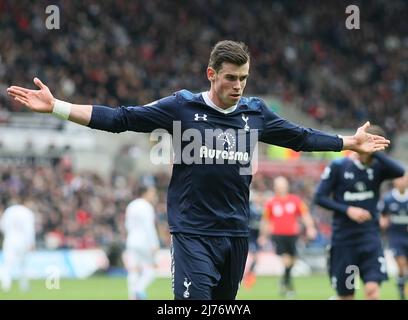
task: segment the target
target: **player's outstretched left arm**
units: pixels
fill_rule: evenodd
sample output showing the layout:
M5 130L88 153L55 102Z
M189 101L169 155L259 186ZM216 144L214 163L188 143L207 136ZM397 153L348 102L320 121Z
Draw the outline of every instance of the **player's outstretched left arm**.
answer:
M7 93L13 98L24 105L32 111L42 113L51 113L56 111L55 109L57 100L54 97L47 86L41 82L39 78L34 78L34 83L39 87L39 91L17 86L12 86L7 89ZM83 105L71 104L64 102L59 102L58 107L62 108L63 112L67 113L67 119L76 123L87 126L91 119L92 109L92 105Z
M370 122L367 121L364 125L358 128L356 132L353 136L343 136L343 150L351 150L360 153L371 153L384 150L390 145L390 141L383 137L378 135L371 134L366 131L370 126Z

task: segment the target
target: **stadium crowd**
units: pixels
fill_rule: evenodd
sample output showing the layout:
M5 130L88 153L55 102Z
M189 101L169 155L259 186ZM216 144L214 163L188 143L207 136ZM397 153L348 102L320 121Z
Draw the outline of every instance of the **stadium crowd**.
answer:
M124 211L129 202L135 198L132 192L142 179L135 179L112 175L110 180L106 181L95 173L84 172L80 174L73 173L68 162L62 161L52 166L40 164L26 165L22 166L9 164L0 167L0 189L1 209L3 209L13 201L18 201L20 195L31 198L34 202L38 213L37 221L38 247L49 248L73 248L108 247L117 242L124 241ZM159 174L154 177L154 182L161 191L161 202L163 202L163 193L167 185L167 176L164 180ZM160 215L166 212L159 212L159 221L161 221ZM164 235L162 241L166 241ZM159 204L158 208L163 207Z
M124 226L125 210L130 201L134 200L136 196L135 192L140 184L147 185L151 184L157 187L159 195L159 199L156 209L157 215L156 220L162 247L169 247L170 241L167 223L166 206L166 192L170 177L169 172L163 172L152 175L138 176L123 176L113 171L109 179L105 179L96 173L88 172L77 173L73 171L70 160L64 157L50 165L43 162L38 164L34 163L22 165L10 164L0 166L0 213L13 201L18 201L20 195L29 196L35 203L36 218L37 248L42 249L73 248L78 249L99 247L104 249L108 252L115 248L123 249L126 236ZM314 179L305 179L299 180L293 179L291 189L310 203L314 186ZM273 178L264 175L258 174L254 176L253 190L264 195L265 201L271 194ZM324 236L329 236L330 216L323 213L318 212L316 219Z
M199 91L206 87L205 68L210 49L217 40L227 38L242 40L249 45L252 55L251 81L247 82L247 94L275 95L296 106L322 123L338 128L355 127L367 119L386 128L390 136L398 130L408 130L407 86L408 74L407 4L404 0L386 1L355 2L360 8L360 30L348 30L345 26L345 6L344 2L310 1L236 1L230 6L219 0L174 1L130 1L118 0L99 3L91 0L58 2L61 17L59 30L46 30L45 25L47 1L14 1L0 0L0 119L6 122L10 111L23 111L23 107L7 98L4 90L11 82L29 86L35 75L51 86L57 97L80 103L92 101L109 105L144 104L183 88Z

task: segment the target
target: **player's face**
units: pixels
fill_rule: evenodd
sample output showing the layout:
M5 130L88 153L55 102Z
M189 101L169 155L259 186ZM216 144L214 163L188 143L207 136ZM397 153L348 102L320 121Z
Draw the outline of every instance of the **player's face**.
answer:
M289 183L287 179L283 177L276 177L274 181L274 190L276 194L281 195L286 195L289 191Z
M152 187L150 187L147 192L146 195L147 200L152 204L155 205L157 203L158 199L157 191L156 188Z
M402 191L406 189L408 186L408 175L405 175L405 176L398 178L394 180L394 187Z
M366 154L358 154L357 153L356 158L360 160L361 163L368 165L371 163L372 158L372 154L368 153L364 153Z
M207 70L207 76L211 83L210 97L216 105L222 108L228 108L236 104L237 104L243 93L249 73L249 62L243 65L239 66L231 63L223 62L219 71L217 73L211 66Z

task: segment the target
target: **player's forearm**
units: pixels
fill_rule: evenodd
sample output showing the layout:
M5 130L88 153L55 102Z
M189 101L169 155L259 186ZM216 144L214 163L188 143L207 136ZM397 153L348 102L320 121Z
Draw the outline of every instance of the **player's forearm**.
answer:
M308 128L298 128L298 136L294 138L288 137L289 139L286 144L281 146L289 147L297 151L341 151L343 148L343 140L336 135L329 134L325 132L314 129Z
M347 213L348 205L346 204L340 203L334 200L330 197L325 195L318 192L319 193L316 193L314 201L319 205L326 209L346 214Z
M92 113L93 106L91 105L83 105L73 104L72 107L69 117L69 120L73 122L77 123L81 125L88 126L90 122Z
M303 223L304 224L306 228L313 228L315 227L314 222L311 215L309 214L311 213L306 213L302 215L302 219Z
M57 99L53 99L51 106L52 114L62 119L71 121L77 123L81 125L88 126L91 119L92 111L93 108L92 105L85 105L73 104L63 101Z
M121 112L121 108L113 108L105 106L95 105L82 105L69 103L55 99L52 109L52 113L59 118L72 121L81 125L88 126L91 128L112 132L122 132L128 130L128 119L123 116L123 112Z
M268 237L269 235L269 223L264 219L261 220L260 229L260 236L264 237Z
M383 164L386 168L387 169L383 171L386 172L386 177L389 178L397 178L403 176L405 172L405 169L401 164L387 156L382 152L375 152L373 155L374 159L375 158Z
M357 143L355 137L353 136L341 136L341 137L343 141L343 150L355 150L355 147Z

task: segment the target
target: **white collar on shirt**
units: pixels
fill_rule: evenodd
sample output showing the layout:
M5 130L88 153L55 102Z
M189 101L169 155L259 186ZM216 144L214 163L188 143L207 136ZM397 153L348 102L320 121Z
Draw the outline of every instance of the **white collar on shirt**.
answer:
M406 189L402 195L397 189L392 189L392 194L395 199L400 202L404 202L408 200L408 190Z
M361 170L367 170L365 169L369 168L369 166L364 164L359 160L357 159L353 159L354 164Z
M224 114L228 114L233 112L237 108L237 104L230 107L226 109L223 109L219 107L213 103L209 96L208 91L201 93L204 100L207 105L215 110Z

